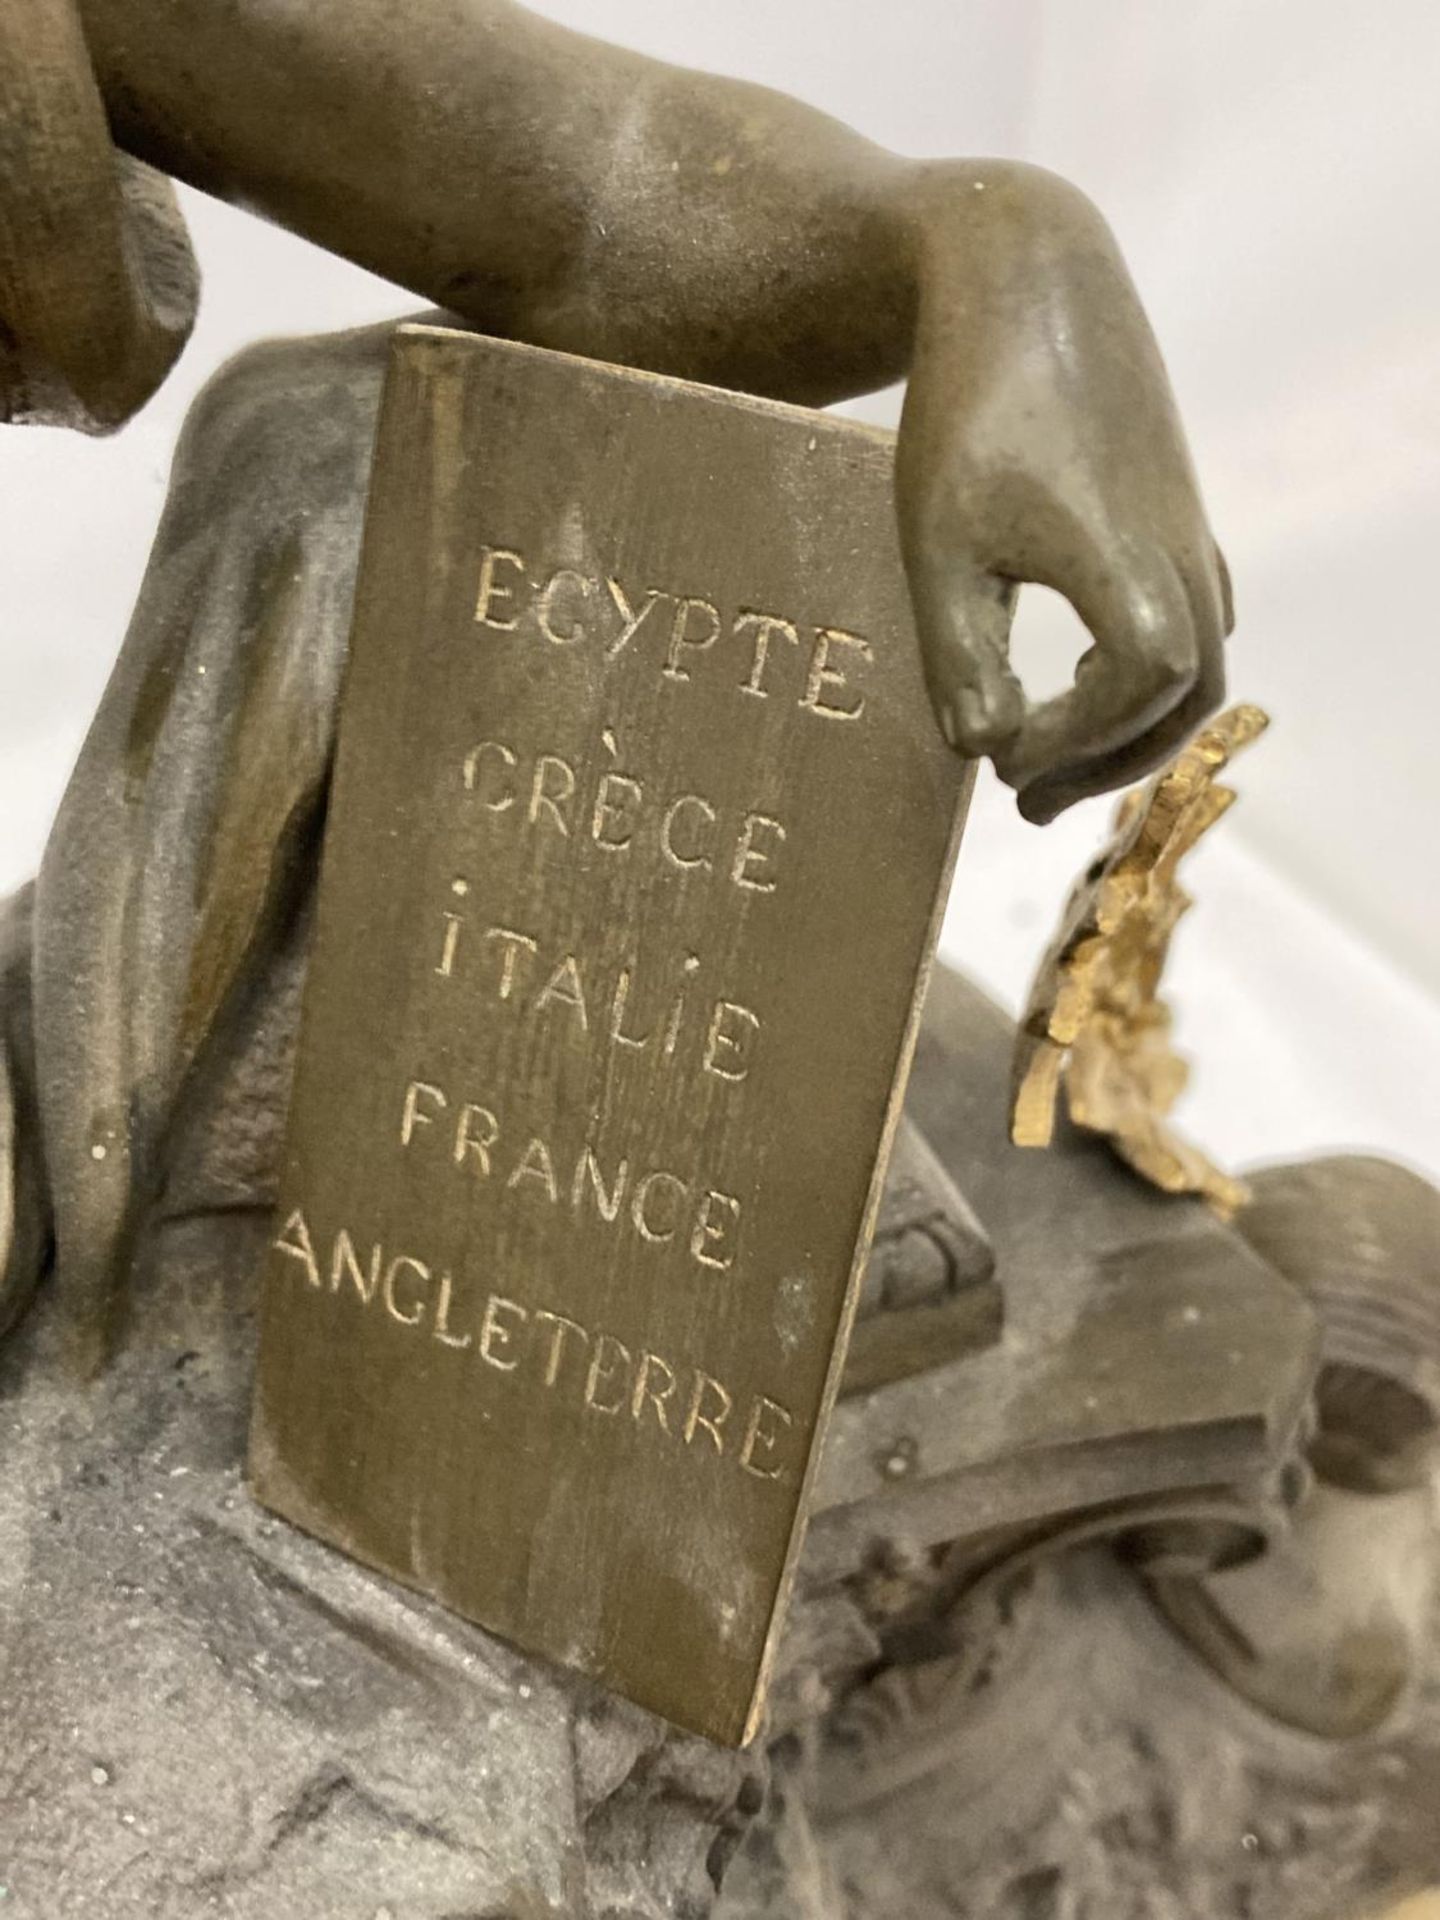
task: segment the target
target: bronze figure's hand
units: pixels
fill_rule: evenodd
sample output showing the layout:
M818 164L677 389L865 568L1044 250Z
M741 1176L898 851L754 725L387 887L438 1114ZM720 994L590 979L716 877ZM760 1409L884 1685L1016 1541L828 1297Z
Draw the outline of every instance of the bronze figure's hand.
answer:
M1157 350L1111 235L1089 201L1050 174L1015 163L901 161L781 94L603 48L503 0L410 0L403 25L387 0L307 0L304 8L196 0L44 0L45 34L33 24L0 167L0 201L14 203L28 268L18 288L58 285L36 242L50 205L83 205L96 232L142 232L128 206L119 227L103 147L106 128L140 162L261 212L499 336L817 406L911 375L899 450L901 530L929 681L942 726L961 753L992 758L1030 819L1046 820L1080 797L1125 784L1162 762L1221 700L1228 596ZM161 377L189 315L183 239L158 248L166 300L98 301L101 311L132 312L145 353L121 355L78 296L52 301L39 317L7 286L0 230L0 412L111 425ZM1017 584L1043 582L1069 598L1096 641L1068 694L1031 709L1006 659Z
M898 453L901 529L931 692L947 737L965 754L991 757L1029 819L1046 821L1079 798L1126 784L1165 760L1224 696L1223 641L1232 624L1226 569L1208 527L1160 355L1114 242L1091 203L1059 179L1029 167L966 162L929 170L917 198L920 288L916 347ZM1040 582L1066 596L1094 638L1070 690L1030 707L1007 655L1017 584Z

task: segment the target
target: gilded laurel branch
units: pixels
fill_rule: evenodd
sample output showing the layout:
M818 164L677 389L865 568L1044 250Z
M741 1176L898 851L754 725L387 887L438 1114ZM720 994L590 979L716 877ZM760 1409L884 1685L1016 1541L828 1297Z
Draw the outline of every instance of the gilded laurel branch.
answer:
M1269 717L1256 706L1240 704L1218 717L1159 775L1120 799L1111 841L1077 882L1067 903L1057 935L1041 961L1017 1035L1011 1115L1011 1136L1019 1146L1048 1146L1062 1084L1071 1120L1105 1136L1128 1165L1166 1192L1202 1194L1222 1217L1231 1218L1247 1198L1246 1189L1168 1125L1168 1117L1188 1078L1188 1067L1170 1047L1171 1011L1158 992L1174 929L1192 902L1176 879L1183 858L1233 803L1237 794L1217 781L1234 756L1267 729Z

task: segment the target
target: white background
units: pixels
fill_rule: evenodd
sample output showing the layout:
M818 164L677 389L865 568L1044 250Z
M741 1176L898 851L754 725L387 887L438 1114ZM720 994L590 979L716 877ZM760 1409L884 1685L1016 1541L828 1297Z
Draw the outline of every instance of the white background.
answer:
M733 0L705 7L670 0L548 0L554 18L674 59L759 79L805 97L900 152L1021 155L1064 171L1096 197L1117 229L1167 355L1215 522L1236 578L1241 623L1232 647L1232 690L1271 709L1275 728L1237 769L1244 800L1191 869L1197 907L1180 938L1173 983L1183 1042L1199 1068L1187 1112L1193 1131L1232 1163L1344 1143L1390 1150L1440 1176L1440 863L1435 855L1440 632L1428 575L1440 533L1440 7L1432 0L1189 0ZM242 215L186 194L206 282L202 318L179 372L137 422L105 444L32 429L0 434L0 892L27 874L121 636L154 527L177 426L195 389L229 351L261 335L346 325L414 308L415 300ZM1021 825L1002 791L984 785L963 854L945 947L1013 1003L1109 813L1097 802L1043 832ZM1022 612L1019 658L1036 680L1052 680L1075 644L1064 618L1032 604ZM893 420L893 395L857 410Z

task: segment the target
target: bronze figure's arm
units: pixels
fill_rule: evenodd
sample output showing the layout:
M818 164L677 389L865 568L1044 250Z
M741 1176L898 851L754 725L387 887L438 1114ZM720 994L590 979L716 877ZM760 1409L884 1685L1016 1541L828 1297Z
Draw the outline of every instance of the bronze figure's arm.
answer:
M901 529L930 683L943 727L962 753L990 755L1031 818L1048 818L1077 797L1129 781L1165 757L1222 696L1227 594L1158 352L1110 233L1088 200L1050 174L1006 161L907 162L881 151L823 115L755 86L670 68L559 28L504 0L245 0L79 0L80 24L111 131L131 156L262 214L422 294L493 334L816 405L911 375L898 464ZM1006 659L1015 585L1033 579L1070 598L1097 642L1067 695L1030 709ZM80 42L64 0L27 0L21 14L50 20L48 57L57 73ZM42 112L45 90L33 80L19 108Z

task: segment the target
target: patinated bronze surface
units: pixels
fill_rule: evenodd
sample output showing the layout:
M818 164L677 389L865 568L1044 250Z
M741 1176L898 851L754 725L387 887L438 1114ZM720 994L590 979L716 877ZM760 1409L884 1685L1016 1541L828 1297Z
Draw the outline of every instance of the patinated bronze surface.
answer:
M1165 759L1221 697L1229 588L1199 498L1160 357L1113 240L1093 207L1070 186L1034 168L995 160L913 163L883 152L822 115L763 89L646 60L561 29L507 0L240 0L28 0L0 26L0 171L23 273L11 284L0 253L0 308L10 339L0 370L0 412L33 415L48 392L58 418L86 408L103 424L140 399L111 366L125 328L144 342L153 381L171 350L144 275L108 293L114 333L95 319L100 299L48 298L37 320L30 293L56 248L49 209L72 204L96 235L97 260L143 255L150 234L117 208L96 109L102 100L119 144L146 163L258 211L420 293L489 333L815 405L910 375L897 477L901 534L928 680L949 735L967 756L991 755L1033 818L1047 818L1082 794L1119 786ZM1069 596L1095 637L1096 649L1068 694L1030 709L1005 657L1014 587L1038 579Z
M256 350L223 372L191 415L140 603L33 890L0 910L0 1299L7 1477L0 1517L0 1888L15 1914L402 1916L746 1916L1332 1920L1436 1879L1437 1685L1427 1458L1435 1425L1435 1195L1396 1170L1351 1162L1257 1180L1252 1247L1192 1201L1162 1198L1069 1128L1023 1171L1005 1130L1009 1028L961 982L937 991L817 1497L820 1507L762 1735L747 1755L684 1736L263 1514L238 1479L253 1366L252 1284L274 1220L277 1170L385 333ZM910 375L895 496L920 658L942 726L965 757L991 756L1033 818L1161 764L1219 699L1227 594L1153 341L1101 218L1071 187L1010 162L905 162L775 95L606 50L499 0L21 0L0 10L0 415L108 429L143 402L186 337L196 283L166 179L170 171L377 267L488 332L810 404ZM1097 641L1071 694L1029 709L1005 660L1015 586L1036 578L1068 596ZM1313 1496L1298 1457L1310 1379L1318 1383ZM1373 1579L1343 1579L1335 1542L1373 1542ZM1382 1656L1354 1678L1376 1619Z
M60 424L92 431L112 430L131 415L167 375L191 330L198 296L198 273L169 178L115 149L78 15L68 0L19 0L0 11L0 419Z
M67 1295L51 1286L0 1350L12 1438L0 1584L9 1744L0 1781L8 1905L29 1920L94 1910L109 1920L270 1920L274 1914L439 1920L462 1914L856 1920L1033 1920L1038 1887L1065 1888L1085 1920L1250 1913L1252 1920L1334 1920L1432 1872L1440 1718L1433 1629L1417 1641L1410 1713L1362 1744L1318 1742L1259 1713L1177 1636L1149 1599L1143 1557L1062 1544L1088 1498L1089 1535L1162 1501L1173 1517L1200 1509L1223 1420L1197 1435L1203 1381L1182 1411L1157 1394L1147 1443L1117 1448L1098 1423L1057 1446L1049 1395L1015 1396L1009 1411L1006 1486L946 1477L944 1448L966 1421L976 1370L948 1371L948 1391L847 1395L833 1434L877 1467L868 1522L832 1560L824 1487L761 1741L745 1755L686 1737L265 1515L246 1495L241 1472L254 1362L254 1304L271 1209L181 1211L153 1223L136 1270L136 1305L124 1351L82 1399L66 1373ZM1155 1278L1145 1248L1210 1249L1216 1309L1276 1343L1306 1315L1277 1272L1197 1203L1163 1197L1117 1164L1100 1142L1063 1126L1052 1154L1024 1154L1005 1137L1011 1024L966 982L937 969L911 1086L910 1117L933 1132L948 1177L976 1191L991 1222L998 1274L1018 1273L1014 1353L1044 1341L1075 1410L1135 1355ZM1332 1164L1291 1192L1301 1232L1285 1237L1282 1184L1265 1238L1300 1262L1346 1212L1344 1173ZM229 1142L274 1123L275 1091L260 1074L238 1081L196 1122ZM1250 1467L1280 1460L1305 1369L1292 1363L1242 1443ZM1435 1196L1417 1182L1409 1247L1395 1243L1366 1272L1433 1294L1424 1220ZM1134 1309L1097 1329L1084 1309L1095 1267ZM1051 1551L1002 1559L1006 1541L1035 1542L1035 1512L1048 1501ZM1223 1358L1220 1320L1200 1335Z
M932 724L893 529L891 437L850 423L449 331L402 330L381 411L259 1376L252 1472L263 1498L300 1523L520 1643L587 1671L681 1724L732 1743L752 1735L826 1413L833 1398L970 781Z

